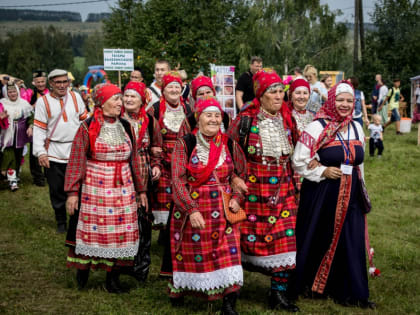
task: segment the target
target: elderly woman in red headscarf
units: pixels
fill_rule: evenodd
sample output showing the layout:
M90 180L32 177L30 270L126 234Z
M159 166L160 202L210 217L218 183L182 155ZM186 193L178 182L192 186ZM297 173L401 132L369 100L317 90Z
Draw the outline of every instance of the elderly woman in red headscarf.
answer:
M106 289L111 293L121 293L122 289L119 282L119 267L132 264L133 258L138 251L139 239L136 196L143 207L147 205L146 189L147 173L143 164L138 159L135 134L129 122L123 119L119 118L122 106L122 92L117 86L110 84L102 84L97 86L94 93L95 103L94 116L82 123L74 139L65 178L65 190L68 195L66 206L68 212L71 216L69 229L66 242L70 247L67 259L67 267L77 267L77 280L79 288L83 288L87 282L90 269L103 269L107 270Z
M152 201L152 207L154 218L154 225L158 228L165 228L167 221L172 201L171 158L173 148L178 137L178 133L181 125L186 116L191 112L190 107L184 103L181 95L182 91L182 81L178 72L172 71L164 75L162 81L162 95L159 102L157 102L149 109L148 113L156 119L160 127L163 140L162 153L162 163L163 165L157 187L157 192Z
M370 204L363 181L363 167L365 138L362 127L352 121L355 100L353 87L347 81L342 81L328 92L328 100L316 115L315 120L306 127L296 146L293 158L293 164L296 171L304 177L301 191L296 230L297 247L296 282L296 291L310 296L317 295L330 296L339 304L374 308L375 304L368 300L369 296L365 250L365 215L370 209ZM308 169L308 164L315 159L321 164L316 168ZM371 253L369 249L369 259L371 263Z
M295 312L299 310L288 298L286 292L291 271L295 268L295 226L297 209L290 158L293 152L294 142L296 138L296 132L290 109L284 101L284 87L281 79L273 69L263 69L256 73L253 78L256 98L234 120L228 132L244 149L247 159L247 172L246 183L248 187L244 209L248 216L247 220L241 224L241 236L242 262L244 267L252 271L258 271L271 276L271 287L269 302L271 308L280 308Z
M214 98L200 99L196 105L196 116L198 123L198 127L193 133L189 134L178 140L175 146L172 158L173 164L172 173L175 208L171 220L170 234L173 270L173 279L169 285L169 291L172 303L176 305L180 304L184 295L190 293L201 296L209 300L223 298L222 314L236 314L234 309L238 290L243 282L243 275L240 256L240 237L238 224L231 224L225 216L226 206L233 212L238 212L243 196L235 191L229 202L222 197L226 194L231 194L230 180L237 176L244 176L245 170L245 159L242 151L237 143L229 139L220 129L223 113L219 103Z
M146 165L148 171L151 176L149 176L148 195L149 199L152 193L152 183L158 180L160 176L162 167L161 161L162 143L162 136L158 122L154 117L146 113L145 108L147 104L146 95L147 86L143 83L130 81L126 86L124 90L123 102L124 104L122 117L130 122L135 132L137 147L137 154L142 164ZM150 213L148 207L141 207L138 212L139 218L140 240L139 251L135 258L135 266L130 270L129 274L133 275L139 282L146 281L151 261L150 253L151 241L151 222L153 221Z
M194 104L200 99L216 96L216 92L210 77L200 75L191 81L191 92ZM180 138L184 136L189 133L196 128L197 124L196 118L194 113L190 113L182 123L179 132L178 137ZM230 116L224 113L223 117L223 121L220 129L224 132L228 129L230 122Z

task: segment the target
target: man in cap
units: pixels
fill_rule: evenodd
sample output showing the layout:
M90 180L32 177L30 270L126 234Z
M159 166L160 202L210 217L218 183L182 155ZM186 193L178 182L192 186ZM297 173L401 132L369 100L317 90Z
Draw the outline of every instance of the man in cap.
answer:
M66 70L56 69L49 73L48 78L49 84L51 88L51 92L38 99L35 105L35 110L33 144L33 154L38 158L39 164L45 168L45 173L49 187L51 204L54 209L57 223L57 233L64 233L66 230L66 210L65 206L67 195L64 191L64 178L72 143L81 121L87 117L87 112L84 103L79 94L69 91L69 87L70 81Z
M7 96L7 85L10 79L10 77L6 75L5 75L1 78L0 85L0 98L8 97Z
M31 106L35 106L36 101L41 97L49 93L47 86L47 73L43 70L34 70L33 73L33 79L32 83L34 87L33 91L30 90L31 95L30 102ZM33 155L33 143L31 140L30 145L30 170L33 181L34 184L38 186L45 186L45 177L41 166L39 165L38 158Z

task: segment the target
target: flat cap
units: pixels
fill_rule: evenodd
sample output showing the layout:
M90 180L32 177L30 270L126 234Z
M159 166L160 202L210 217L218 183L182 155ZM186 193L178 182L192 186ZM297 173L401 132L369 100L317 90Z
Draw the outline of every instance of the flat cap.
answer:
M67 76L68 72L65 70L59 69L55 69L51 71L48 75L48 79L51 79L55 77L62 76Z

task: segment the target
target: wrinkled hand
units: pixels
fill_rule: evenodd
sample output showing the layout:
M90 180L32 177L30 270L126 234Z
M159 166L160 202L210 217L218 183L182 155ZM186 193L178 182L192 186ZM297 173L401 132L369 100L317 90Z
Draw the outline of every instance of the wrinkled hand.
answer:
M248 192L248 187L245 183L245 182L242 178L238 177L234 177L232 180L232 189L237 192L244 194L247 194Z
M320 94L319 91L319 89L318 88L314 88L313 91L314 92Z
M28 137L32 137L33 133L33 127L29 127L26 132L26 133Z
M310 161L307 167L308 170L312 170L321 165L321 164L318 160L314 159Z
M79 209L78 208L78 196L68 196L66 202L66 208L67 212L69 215L73 215L75 210Z
M45 154L44 154L40 156L39 155L38 159L40 166L48 168L50 167L49 162L48 156Z
M189 217L191 225L193 228L204 229L205 227L205 222L201 213L197 211L198 212L193 212Z
M327 167L324 171L322 175L323 176L330 179L338 179L342 176L342 172L340 168L334 167Z
M148 212L148 201L146 192L141 192L140 194L139 192L138 199L138 204L139 208L141 206L145 208L146 212Z
M156 181L160 178L161 174L161 171L159 167L157 166L156 166L152 168L152 181Z
M229 202L229 208L233 213L237 213L240 209L240 205L239 204L235 199L231 199Z

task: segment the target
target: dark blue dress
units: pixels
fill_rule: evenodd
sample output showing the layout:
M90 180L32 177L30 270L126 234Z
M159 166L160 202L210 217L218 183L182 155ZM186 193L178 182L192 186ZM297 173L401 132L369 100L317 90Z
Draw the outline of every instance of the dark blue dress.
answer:
M350 140L351 155L350 162L353 166L350 196L347 211L326 283L324 294L329 296L341 303L356 303L360 301L367 301L369 296L365 250L365 208L363 200L362 182L359 178L356 166L360 165L364 158L364 150L355 125L351 123L350 127L354 130L356 140ZM340 179L325 179L318 183L310 181L305 179L302 184L296 229L297 252L296 263L296 293L310 292L324 256L332 243L337 203L340 187ZM345 160L345 152L340 141L334 141L317 151L322 165L339 167ZM325 126L325 122L321 119L319 122Z

